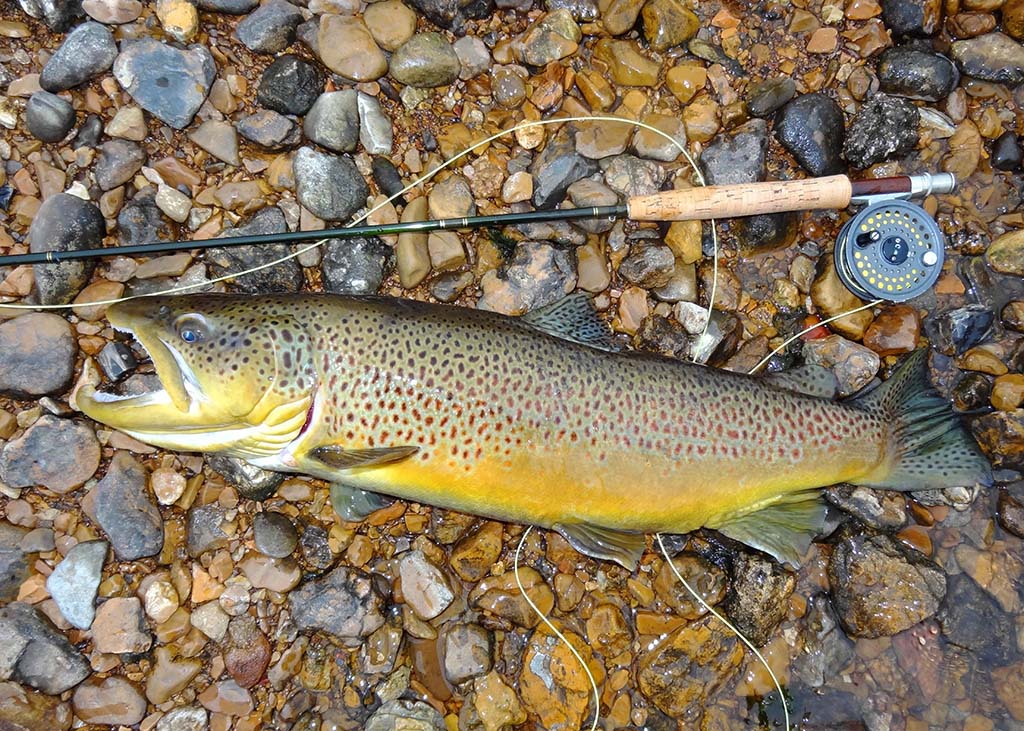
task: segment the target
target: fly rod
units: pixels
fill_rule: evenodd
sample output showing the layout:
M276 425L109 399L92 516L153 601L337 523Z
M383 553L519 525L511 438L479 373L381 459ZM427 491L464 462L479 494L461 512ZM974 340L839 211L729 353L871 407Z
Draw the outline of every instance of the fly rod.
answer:
M955 185L955 179L949 173L925 174L854 181L843 175L808 179L699 187L631 197L624 205L576 208L346 227L317 230L235 236L204 240L161 241L143 244L64 251L38 251L22 254L0 256L0 266L50 264L112 256L136 256L187 250L267 244L287 244L299 242L500 226L528 223L593 219L628 219L638 221L686 221L816 209L840 209L856 203L869 203L878 198L893 199L921 197L933 193L949 193Z

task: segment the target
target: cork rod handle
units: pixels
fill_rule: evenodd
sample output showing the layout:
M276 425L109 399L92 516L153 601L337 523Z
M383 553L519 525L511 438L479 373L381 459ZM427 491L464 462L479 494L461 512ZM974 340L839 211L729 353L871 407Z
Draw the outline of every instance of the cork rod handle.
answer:
M845 208L850 204L852 193L851 181L845 175L820 178L701 187L660 192L656 194L632 197L627 202L629 218L634 220L663 221L701 220L800 210Z

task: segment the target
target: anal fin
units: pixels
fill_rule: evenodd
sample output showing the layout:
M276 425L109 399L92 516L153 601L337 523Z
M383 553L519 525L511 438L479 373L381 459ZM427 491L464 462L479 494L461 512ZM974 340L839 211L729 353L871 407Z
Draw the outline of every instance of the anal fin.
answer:
M570 544L578 552L598 559L615 561L630 571L634 571L647 546L644 533L628 532L581 523L567 524L558 523L553 526Z
M826 506L819 493L815 492L812 496L798 495L750 513L731 519L713 528L728 537L771 555L781 563L786 563L798 567L811 542L823 529L826 516Z
M393 500L384 496L345 484L341 482L331 483L330 492L330 498L332 506L339 517L348 522L360 522L374 512L391 504Z

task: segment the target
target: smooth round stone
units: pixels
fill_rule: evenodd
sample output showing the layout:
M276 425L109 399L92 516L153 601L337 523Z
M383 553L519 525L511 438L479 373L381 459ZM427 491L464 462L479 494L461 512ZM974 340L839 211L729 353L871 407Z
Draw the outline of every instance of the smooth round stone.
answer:
M283 114L305 115L322 92L325 81L323 73L315 66L293 55L283 55L267 67L261 78L257 92L257 102L267 108Z
M282 51L294 41L297 27L303 20L302 12L294 5L284 0L272 0L258 8L242 20L236 28L236 36L248 49L261 53L276 53Z
M120 24L129 23L137 19L141 14L144 6L140 0L83 0L82 5L83 10L92 18L100 23L107 24Z
M359 121L359 140L366 152L372 155L390 155L393 148L393 128L392 123L385 113L380 103L375 97L359 92L357 102Z
M461 67L458 55L450 44L441 33L423 33L414 36L397 50L391 58L390 67L390 75L400 83L419 88L432 88L449 85L458 79Z
M99 247L106 232L104 218L98 207L92 203L66 193L57 193L43 202L32 222L29 232L30 248L31 252L68 251ZM35 283L40 302L44 304L64 304L72 301L86 284L95 266L95 262L83 261L70 261L35 268Z
M111 676L104 679L89 679L75 690L72 701L76 716L87 724L118 726L133 726L141 721L146 711L146 700L138 689L129 681L119 676Z
M257 514L253 520L254 541L257 549L265 555L276 558L283 558L291 555L297 546L298 536L294 525L288 517L280 513L274 512L263 512Z
M899 47L886 50L880 57L877 70L881 91L909 98L930 101L938 101L945 98L959 84L959 74L953 62L943 55L922 50L912 47Z
M390 52L394 52L415 34L416 24L416 13L399 0L385 0L381 2L372 3L367 6L363 19L374 41L383 49Z
M55 53L49 59L41 72L39 80L40 86L47 91L55 92L72 88L108 70L117 56L117 47L111 31L100 23L86 22L79 26L69 33Z
M280 150L295 146L301 141L301 134L295 123L287 117L275 111L268 109L264 109L239 119L236 125L237 132L247 139L269 150Z
M943 4L941 0L880 0L885 27L894 35L930 36L939 30L942 19L942 8Z
M198 31L199 19L195 5L187 0L156 0L156 14L165 32L180 43L189 43Z
M792 78L787 76L780 76L763 81L755 85L749 90L746 105L747 111L751 116L765 118L770 116L793 98L796 92L796 85Z
M321 61L332 71L346 78L356 81L374 81L388 72L388 61L362 19L348 16L328 15L322 17L317 36L317 46Z
M216 12L220 12L229 14L240 15L248 13L259 5L259 0L197 0L197 4L200 9Z
M1024 0L1007 0L1001 9L1001 13L1003 30L1013 38L1020 41L1024 41Z
M570 11L563 8L554 9L545 16L530 26L523 35L516 52L519 60L532 66L540 67L569 56L577 51L582 34Z
M32 135L43 142L57 142L65 138L73 127L76 119L75 112L71 104L62 98L47 91L38 91L30 97L26 106L25 115L27 128Z
M336 152L350 152L355 150L359 140L360 130L357 92L353 88L340 91L326 92L320 95L307 113L303 123L303 130L307 138L320 145Z
M829 97L819 92L800 96L786 104L776 115L773 133L785 149L794 155L803 168L816 177L837 174L845 169L841 155L845 134L843 114L838 105Z
M594 56L608 64L610 77L613 82L626 86L652 87L656 84L661 65L641 54L637 42L624 40L613 40L605 38L598 41L594 51Z
M510 109L520 106L526 98L526 86L522 77L510 68L502 67L495 71L492 80L492 90L495 100L500 106Z

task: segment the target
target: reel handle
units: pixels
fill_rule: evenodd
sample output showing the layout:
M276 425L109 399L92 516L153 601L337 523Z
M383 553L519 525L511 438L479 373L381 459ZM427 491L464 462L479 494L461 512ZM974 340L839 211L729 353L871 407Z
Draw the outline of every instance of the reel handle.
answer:
M775 181L701 187L660 192L655 194L631 197L627 202L629 219L645 221L677 221L748 216L757 214L816 209L842 209L849 205L853 194L851 181L845 174L827 177L784 181Z

